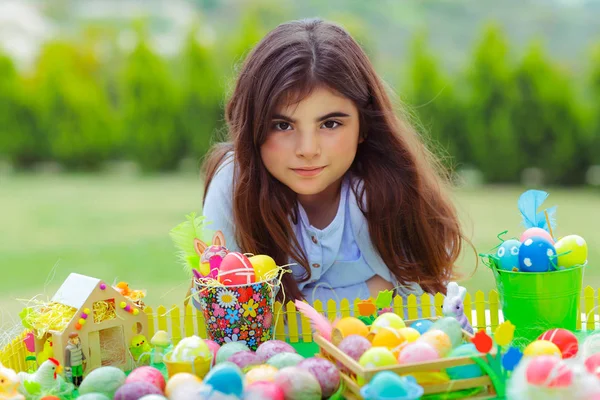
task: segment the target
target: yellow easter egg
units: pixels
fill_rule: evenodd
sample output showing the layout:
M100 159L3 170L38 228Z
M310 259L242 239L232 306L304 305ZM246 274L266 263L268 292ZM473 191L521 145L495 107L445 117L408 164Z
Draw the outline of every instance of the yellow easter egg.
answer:
M388 349L384 347L373 347L364 352L359 360L359 364L366 369L370 369L380 367L384 367L394 365L398 363L396 358L392 352ZM364 384L364 378L358 376L358 384L360 385Z
M250 262L253 267L255 273L255 277L257 282L266 280L267 277L272 278L273 273L271 271L277 270L277 266L273 258L269 256L265 255L256 255L248 258Z
M366 338L369 334L369 330L367 326L359 319L354 317L346 317L339 320L334 326L332 334L332 342L337 346L342 340L342 339L351 335L358 335Z
M384 347L390 349L394 349L399 346L403 343L406 342L406 338L397 330L389 328L382 328L373 336L372 343L372 347Z
M170 398L175 390L177 390L178 387L189 384L196 385L200 385L202 381L200 378L190 373L182 372L176 374L169 378L166 384L165 390L165 394Z
M268 381L272 382L275 381L275 376L279 370L277 368L271 365L266 364L262 364L253 367L245 373L245 384L248 385L258 381Z
M399 333L405 338L408 343L414 342L419 338L421 334L416 329L408 327L406 327L398 330Z
M450 337L444 332L437 329L433 329L423 334L418 340L423 341L429 344L436 349L440 357L445 357L452 349L452 343Z
M406 327L405 323L401 317L394 313L388 312L382 314L375 319L371 326L370 331L376 334L382 327L392 328L397 330Z
M558 255L557 261L557 265L559 269L569 268L585 264L587 262L588 254L588 247L586 241L581 237L577 235L569 235L562 238L555 243L555 248Z
M562 354L558 346L551 342L546 340L536 340L530 344L524 349L523 354L526 357L530 357L544 355L548 355L557 356L562 358Z

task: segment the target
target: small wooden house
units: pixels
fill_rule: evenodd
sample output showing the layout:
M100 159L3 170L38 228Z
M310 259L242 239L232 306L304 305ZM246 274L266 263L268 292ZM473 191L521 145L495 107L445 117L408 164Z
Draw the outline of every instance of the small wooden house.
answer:
M142 335L147 338L148 333L147 324L147 316L132 302L123 296L111 286L98 279L75 273L71 273L58 290L51 301L67 306L74 310L74 315L62 331L51 331L44 337L35 339L36 353L41 352L48 337L52 337L54 358L64 365L64 352L69 340L69 334L74 332L78 333L83 351L87 361L85 373L102 366L115 366L126 371L131 370L134 366L129 350L130 343L135 336Z

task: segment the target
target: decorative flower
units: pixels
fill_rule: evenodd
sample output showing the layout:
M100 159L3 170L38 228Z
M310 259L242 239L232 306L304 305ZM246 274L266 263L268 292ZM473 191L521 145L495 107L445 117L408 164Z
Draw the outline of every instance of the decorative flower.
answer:
M252 330L248 332L249 336L251 336L251 337L255 336L255 332L256 331Z
M479 330L475 335L472 340L472 342L480 353L489 353L493 347L493 343L492 338L483 330Z
M265 342L269 340L270 340L270 331L268 330L263 331L261 341L261 342Z
M272 322L272 314L271 312L267 312L264 317L264 321L263 323L264 327L268 328L271 326Z
M524 354L517 348L511 346L508 350L502 357L502 364L504 368L508 371L513 371L518 364L521 360Z
M244 317L252 316L253 318L256 317L256 313L257 305L254 301L253 299L250 299L248 303L242 305L245 311L244 314L243 312Z
M260 294L259 293L255 293L253 296L254 301L259 302L260 302L261 298Z
M220 329L224 329L227 328L227 321L225 319L221 319L218 321L218 325Z
M239 297L239 302L242 303L246 303L253 295L253 291L251 287L246 287L248 288L240 288L238 289Z
M258 322L262 322L263 320L263 315L259 315L261 314L257 315L257 320Z
M233 330L233 333L238 334L240 331L241 330L237 327L236 326Z
M242 330L240 331L246 331L248 330L248 326L246 325L241 325L240 329Z
M252 346L256 345L256 339L254 338L250 338L247 343L248 345L248 346L252 347Z
M214 315L210 317L210 322L216 322L216 318Z
M499 325L494 333L494 339L498 345L502 346L506 346L510 344L514 336L515 327L510 321L506 321Z
M226 334L230 335L232 333L232 329L230 328L226 328L225 330Z
M362 316L366 316L373 315L376 311L376 307L371 300L362 300L364 301L360 301L357 305L359 313Z
M246 340L248 337L248 332L246 331L242 331L239 336L240 339L242 340Z
M258 325L256 322L253 322L250 326L251 329L253 330L257 329Z
M230 337L225 337L225 339L224 339L226 343L235 342L239 342L237 341L243 342L239 340L238 339L238 335L234 334Z
M215 316L220 317L224 317L225 315L225 309L221 307L218 303L213 303L212 306L214 311L213 312Z
M232 324L240 319L239 314L236 310L230 309L228 309L226 319Z
M391 290L383 290L385 291L380 291L376 299L375 304L376 308L381 309L390 306L392 302L393 298L393 291Z
M218 304L222 307L226 308L230 308L234 306L237 302L237 299L234 293L230 290L223 290L218 294L217 299Z

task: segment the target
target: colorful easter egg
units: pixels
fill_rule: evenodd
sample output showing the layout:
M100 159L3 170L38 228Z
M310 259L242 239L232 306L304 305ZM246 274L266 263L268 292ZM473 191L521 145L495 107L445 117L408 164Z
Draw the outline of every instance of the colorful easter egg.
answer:
M173 393L179 387L185 385L195 385L199 386L202 382L200 378L193 374L184 372L180 372L182 373L177 373L168 379L165 389L165 393L168 397L172 397Z
M297 367L286 367L279 371L275 379L275 383L283 390L285 399L288 400L318 400L322 398L321 388L318 381L316 379L309 371L300 368L296 366Z
M244 393L244 400L285 400L285 394L282 388L278 386L275 382L269 381L257 381L248 385Z
M397 364L397 361L392 352L388 349L384 347L373 347L368 350L360 357L359 362L360 365L366 368L372 368L388 366Z
M117 390L114 397L114 400L137 400L146 395L153 394L162 394L161 390L154 385L150 383L146 382L132 382L130 383L126 383Z
M530 360L526 370L526 378L528 383L532 385L549 387L554 388L563 388L571 386L573 379L573 372L570 367L563 363L561 359L554 356L545 355L541 355Z
M362 397L366 399L387 399L410 400L420 399L423 394L424 390L416 381L413 376L400 376L390 371L382 371L374 375L369 383L361 388L360 392Z
M256 281L259 282L266 280L266 277L273 278L273 271L277 270L277 266L273 258L269 256L265 255L256 255L248 258L253 267L255 273Z
M498 267L502 270L511 271L515 271L515 272L519 270L519 250L522 244L519 240L511 239L502 243L502 245L497 249L496 255L498 258Z
M448 368L447 367L446 372L452 380L460 379L464 379L475 378L483 376L484 373L480 366L474 363L466 365ZM449 353L448 357L456 357L473 356L479 354L474 344L470 343L466 343L454 349Z
M238 352L243 351L250 351L247 345L241 342L229 342L220 347L217 353L216 362L217 364L225 361L229 359L233 355Z
M262 381L274 381L278 370L277 368L271 365L265 364L254 366L247 371L245 375L245 384L249 385L255 382Z
M440 357L436 349L427 342L418 340L418 341L411 343L407 344L401 351L398 357L398 362L401 364L407 364L421 362L431 361L439 359Z
M172 353L171 360L177 362L193 362L198 357L205 360L212 359L212 353L205 341L197 336L191 336L183 339L176 345Z
M553 245L545 238L538 236L534 236L525 240L522 244L519 251L519 257L520 271L525 272L545 272L550 270L553 268L552 263L556 255L556 251Z
M372 347L372 345L370 341L364 337L359 335L351 335L346 337L340 342L338 346L339 350L346 354L351 358L358 362L360 358L366 351ZM342 371L347 372L347 368L343 366L342 362L337 361L336 364Z
M268 360L276 354L283 353L297 353L293 346L283 341L279 340L269 340L259 345L255 352L261 359L264 362Z
M217 364L217 365L211 369L204 379L204 383L211 386L215 390L228 395L232 395L237 397L241 397L243 392L244 377L242 372L235 364L227 363Z
M434 323L431 320L427 319L422 319L424 320L419 320L414 322L410 327L418 331L421 335L428 331Z
M334 326L332 334L332 340L333 344L338 345L342 340L342 339L351 335L359 335L365 337L367 337L369 333L368 327L362 321L357 318L353 317L344 317L337 322Z
M458 347L463 341L463 334L462 327L460 323L456 318L452 317L443 317L436 321L432 326L429 331L436 330L440 330L446 333L450 339L453 348Z
M568 330L564 329L551 329L542 334L537 340L546 340L551 342L557 346L561 352L563 359L574 357L577 353L579 349L578 339L573 333Z
M575 235L570 235L562 238L556 242L555 247L558 257L557 264L560 269L568 268L586 264L588 257L588 247L586 242L582 237Z
M323 397L327 398L334 394L339 389L341 378L340 372L331 361L318 357L312 357L304 360L298 364L298 368L308 370L316 378L320 385Z
M125 383L136 382L148 382L154 385L162 391L160 392L164 392L166 383L163 374L157 369L153 367L149 366L142 366L134 369L127 377Z
M220 348L219 344L212 340L208 339L204 339L205 342L212 353L213 355L213 360L212 362L213 366L216 362L217 356L217 354Z
M257 354L252 351L246 350L248 351L243 351L237 352L230 356L230 357L226 360L235 364L240 368L243 369L249 366L261 364L261 359Z
M246 256L238 252L230 252L225 257L221 263L219 268L218 279L220 282L227 286L244 285L255 283L255 273L252 265Z
M409 343L416 341L421 335L419 331L411 327L406 327L398 330L398 331L406 340Z
M110 366L105 366L93 370L86 376L78 390L79 394L99 393L103 394L112 399L119 387L120 387L125 383L126 375L121 369Z
M372 338L371 342L373 347L385 347L389 349L393 349L399 346L407 340L398 330L390 328L381 328Z
M591 355L585 360L584 364L588 372L595 375L596 377L600 378L600 353L596 353Z
M304 360L304 357L296 353L292 353L282 352L284 353L279 353L275 355L268 360L267 359L267 364L272 366L278 369L282 369L286 367L296 366L299 363Z
M522 234L520 240L523 244L526 240L535 236L541 237L545 239L552 244L554 244L554 240L550 234L549 232L544 229L537 227L533 227L528 229Z
M536 340L528 345L524 350L522 354L526 357L534 357L543 355L556 356L560 358L563 356L559 348L553 343L547 340Z
M400 329L406 327L404 320L398 315L390 312L386 312L378 316L372 324L370 328L370 332L376 334L381 328L385 328Z
M444 357L451 351L452 347L452 342L449 336L445 332L438 329L431 329L421 336L417 341L425 342L431 345L438 353L440 357Z

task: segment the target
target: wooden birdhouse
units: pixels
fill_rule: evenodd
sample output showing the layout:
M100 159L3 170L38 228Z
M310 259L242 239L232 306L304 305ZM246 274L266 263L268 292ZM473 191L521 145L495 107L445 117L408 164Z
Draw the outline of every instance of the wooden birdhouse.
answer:
M71 317L69 321L61 331L50 330L44 337L36 337L35 345L39 365L40 361L39 355L49 351L63 366L65 350L71 333L77 333L81 343L81 347L87 362L85 372L88 373L94 369L103 366L114 366L126 371L134 368L134 363L129 351L130 344L135 337L141 335L148 337L147 317L141 309L111 286L98 279L75 273L71 273L53 297L52 302L69 308Z

